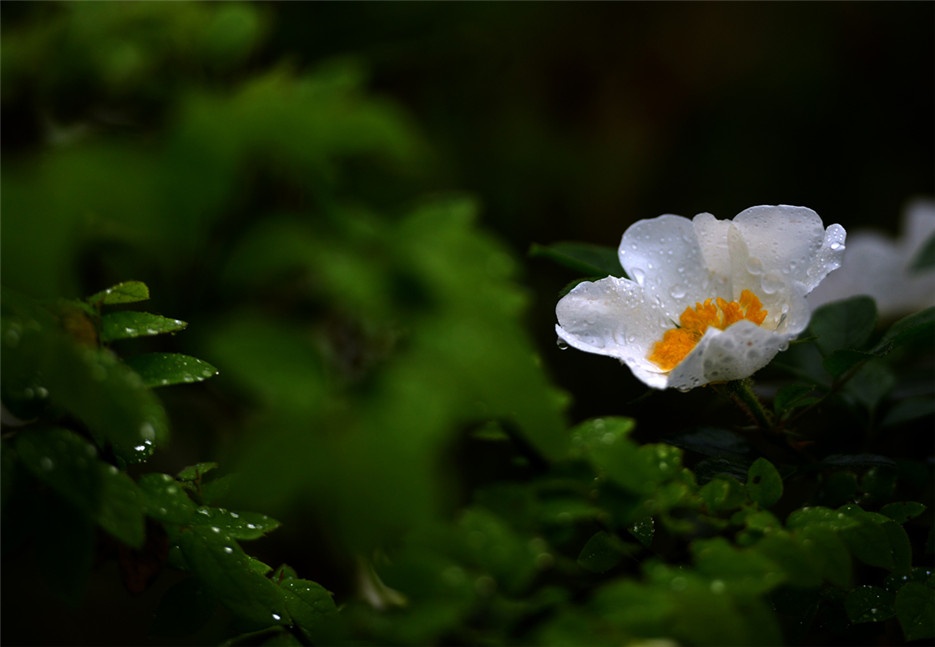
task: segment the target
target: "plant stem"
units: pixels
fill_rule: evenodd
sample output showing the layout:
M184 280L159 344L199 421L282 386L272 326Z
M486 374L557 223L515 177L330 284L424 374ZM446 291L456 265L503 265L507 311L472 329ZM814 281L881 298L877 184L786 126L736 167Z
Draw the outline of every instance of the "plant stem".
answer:
M759 428L764 431L772 431L774 426L771 414L765 408L753 389L753 382L749 377L744 379L731 381L726 384L727 391L730 396L738 405L743 410L754 420Z

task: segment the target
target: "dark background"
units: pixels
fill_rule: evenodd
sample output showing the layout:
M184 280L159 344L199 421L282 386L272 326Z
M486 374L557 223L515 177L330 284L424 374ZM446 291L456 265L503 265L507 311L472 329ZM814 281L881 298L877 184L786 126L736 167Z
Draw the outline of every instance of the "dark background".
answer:
M371 72L374 91L397 99L409 110L437 153L435 184L474 192L482 202L484 224L505 238L518 254L525 254L530 244L572 239L615 247L630 222L667 213L689 216L706 211L725 219L757 203L805 205L850 230L870 226L895 234L906 201L935 193L935 4L925 3L624 3L321 3L277 4L269 54L274 59L286 51L299 66L328 56L348 54L363 60ZM610 413L608 403L626 404L644 392L642 385L610 359L554 349L554 301L571 274L536 258L528 262L525 280L535 294L529 322L556 380L575 395L575 417Z
M668 212L687 216L706 211L725 219L752 205L781 203L807 206L850 230L871 225L896 234L903 206L910 198L935 194L935 3L301 3L262 4L270 22L264 48L251 63L258 70L284 60L300 70L332 57L352 57L370 71L369 89L402 105L432 148L432 165L417 181L425 191L465 190L482 203L482 222L523 258L532 243L578 240L614 247L629 223ZM572 419L619 413L638 417L650 406L660 428L703 413L712 395L704 388L688 394L653 393L645 400L646 388L613 360L574 351L560 352L554 344L554 306L562 287L576 276L543 260L526 258L521 280L529 289L528 328L536 338L547 371L573 398ZM136 599L127 598L112 562L93 578L86 606L79 610L54 609L55 625L31 627L32 619L3 619L37 642L96 643L138 631L170 581ZM29 114L6 113L3 125L4 154L29 141ZM6 29L35 5L3 6ZM279 535L294 548L302 542L286 526ZM165 312L193 321L190 312L165 307Z

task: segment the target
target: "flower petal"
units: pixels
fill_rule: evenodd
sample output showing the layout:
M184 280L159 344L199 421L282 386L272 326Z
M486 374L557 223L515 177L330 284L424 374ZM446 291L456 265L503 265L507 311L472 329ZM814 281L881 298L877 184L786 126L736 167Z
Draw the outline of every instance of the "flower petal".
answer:
M651 346L671 324L662 307L646 294L642 287L630 280L614 277L608 277L597 281L580 283L561 299L556 306L557 325L556 334L571 346L583 351L614 357L626 363L636 376L650 386L664 389L666 377L646 359Z
M759 259L766 271L778 269L788 280L803 283L806 292L811 291L829 272L838 267L843 254L844 230L838 225L832 225L825 229L820 217L811 209L784 205L750 207L733 218L733 224L741 233L752 257Z
M699 241L691 221L683 217L672 215L664 215L655 218L638 221L629 227L624 234L618 251L621 263L630 278L641 286L646 294L657 299L671 320L676 321L686 307L711 296L711 278L706 266Z
M728 381L745 378L767 365L777 353L786 348L791 336L777 333L747 321L741 321L722 331L714 328L709 329L693 351L669 375L668 386L685 390L707 383Z

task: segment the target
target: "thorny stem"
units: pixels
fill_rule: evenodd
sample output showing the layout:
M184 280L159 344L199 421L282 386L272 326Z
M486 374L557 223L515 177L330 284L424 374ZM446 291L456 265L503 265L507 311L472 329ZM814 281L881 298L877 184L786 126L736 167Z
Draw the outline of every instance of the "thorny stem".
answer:
M765 408L753 389L753 382L749 377L744 379L731 381L726 384L728 394L735 403L756 422L757 426L763 431L774 431L774 425L771 414Z

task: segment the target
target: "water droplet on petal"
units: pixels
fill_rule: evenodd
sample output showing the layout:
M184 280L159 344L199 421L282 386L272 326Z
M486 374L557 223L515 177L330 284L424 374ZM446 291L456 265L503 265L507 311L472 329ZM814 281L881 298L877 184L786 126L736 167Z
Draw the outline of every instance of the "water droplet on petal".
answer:
M670 296L674 299L681 299L686 296L686 292L683 286L678 283L670 288Z
M557 347L561 350L567 350L569 346L567 342L563 339L559 337L559 338L556 339L556 343Z

